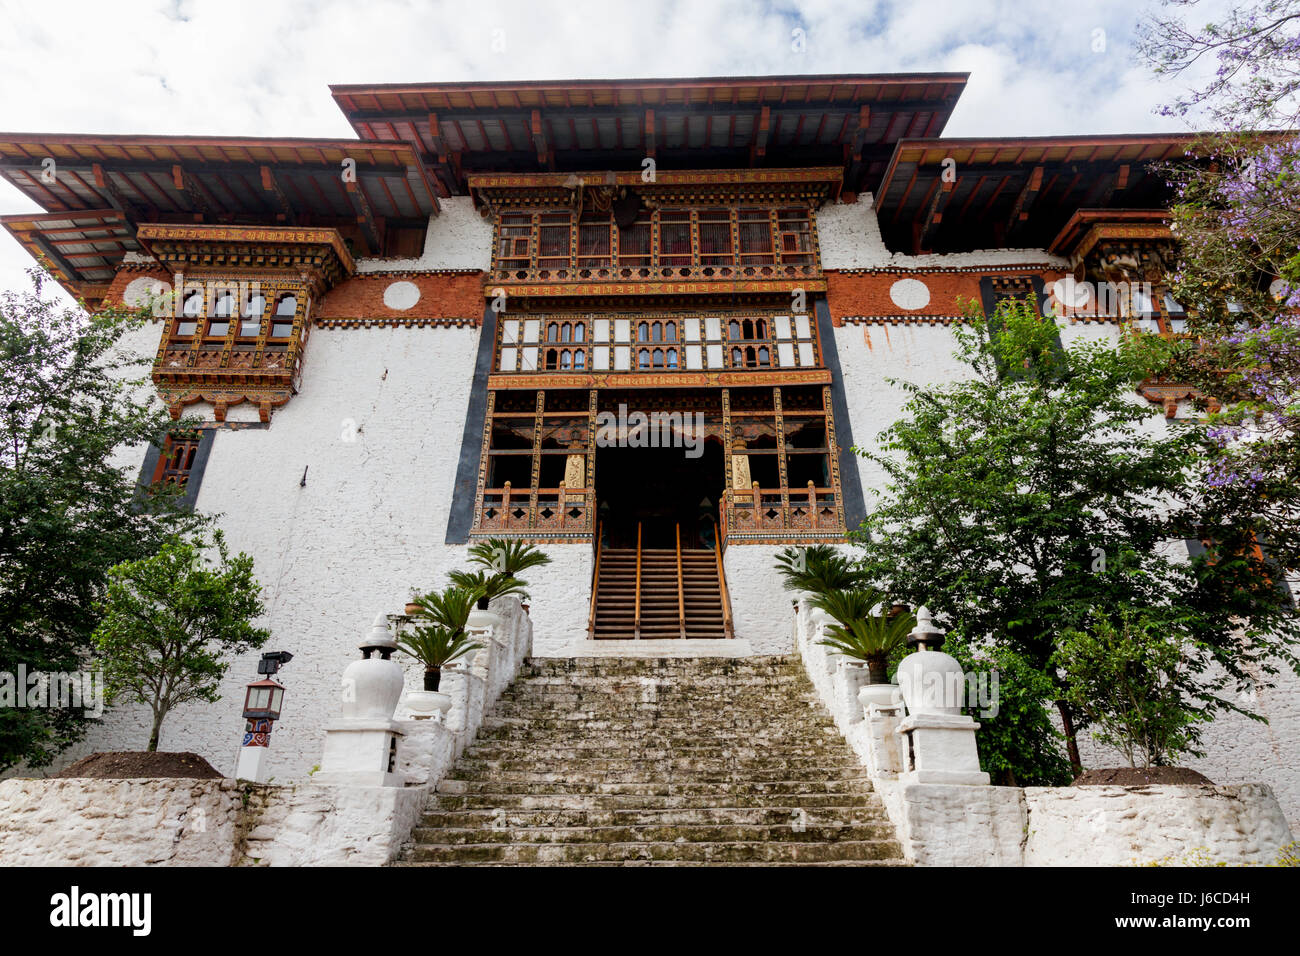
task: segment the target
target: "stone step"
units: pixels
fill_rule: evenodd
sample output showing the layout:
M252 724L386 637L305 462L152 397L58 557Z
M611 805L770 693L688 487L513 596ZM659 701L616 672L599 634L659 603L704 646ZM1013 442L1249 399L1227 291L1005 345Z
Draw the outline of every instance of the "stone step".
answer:
M721 862L641 859L633 860L612 860L571 862L562 865L589 867L710 867L718 866L733 867L859 867L892 867L909 865L900 860L889 858L878 860L855 860L833 859L817 861L725 861ZM425 868L476 866L521 868L546 867L557 865L550 862L488 861L476 861L470 864L454 860L438 861L422 861L402 860L389 865L400 867Z
M611 719L540 717L522 717L518 715L498 715L490 725L481 727L476 740L519 740L521 744L555 740L556 731L565 733L579 745L584 745L587 740L578 741L575 736L576 729L586 725L602 740L612 744L616 740L628 744L661 742L669 747L701 739L699 728L708 727L744 735L750 747L783 743L788 740L806 739L805 728L792 721L788 725L750 722L736 717L730 721L693 724L677 727L667 723L649 727L638 721L615 721ZM835 724L827 722L813 724L812 730L827 737L836 734Z
M580 759L617 759L621 756L634 757L639 760L659 760L673 758L734 761L767 758L778 761L790 759L816 759L836 764L857 763L856 759L845 755L840 749L824 744L775 742L765 745L740 747L720 742L681 738L682 743L674 744L653 740L634 745L629 742L612 743L603 739L574 741L570 746L557 746L549 735L540 739L517 739L477 740L463 753L467 757L478 759L491 759L528 757L549 762L571 755Z
M549 826L568 828L576 827L721 825L776 826L793 825L794 821L807 826L860 826L888 824L888 817L881 808L874 806L774 807L624 808L618 809L564 808L551 807L526 809L501 807L468 809L454 808L431 810L422 815L419 825L425 828L499 828L525 829Z
M823 865L902 864L902 854L892 826L867 774L818 701L797 660L787 657L609 657L530 659L430 799L404 855L408 865ZM681 631L674 552L661 553L673 562L659 575L649 566L656 558L643 555L641 630L671 639ZM603 587L599 598L610 600L602 615L598 599L597 636L630 633L635 616L635 592L619 577ZM722 617L716 596L689 610L687 628L699 630L701 621Z
M778 779L778 774L785 770L785 780L794 775L781 766L758 768L742 766L714 769L676 769L656 763L647 762L638 766L634 760L625 768L610 768L594 773L586 772L588 777L610 783L646 783L660 781L671 785L697 782L727 784L735 788L743 787L756 780L760 782ZM504 782L545 783L555 784L562 781L582 782L584 771L576 766L552 767L540 770L536 765L520 762L459 760L449 780L488 780ZM797 771L797 779L804 784L820 786L828 781L847 780L868 780L862 772L853 767L802 768Z
M548 863L562 865L602 861L661 860L724 863L749 862L771 863L776 862L805 863L832 860L902 860L901 850L895 841L841 841L830 843L800 842L654 842L537 844L533 843L485 843L469 845L415 844L410 851L410 859L417 862L452 862L460 864L488 862L515 863Z
M741 781L696 779L672 781L660 778L651 780L639 779L618 780L613 778L546 780L509 779L503 776L486 778L447 777L438 784L437 793L456 795L480 793L553 794L580 795L620 794L640 796L707 797L713 805L725 805L729 797L782 795L785 799L803 794L837 794L855 795L872 793L869 778L830 778L819 780L756 777Z
M673 793L617 792L558 792L550 785L502 785L493 789L490 782L473 782L492 789L462 793L437 793L430 803L431 810L476 810L494 812L499 809L540 810L556 813L566 810L632 810L649 813L659 810L704 811L716 810L721 802L736 808L761 810L774 809L781 814L790 812L793 802L808 811L850 806L860 808L863 812L884 813L876 795L860 787L846 788L844 792L832 792L833 784L825 784L826 792L811 792L804 783L791 788L790 792L742 793L719 786L713 792ZM449 781L454 784L470 782Z
M497 828L490 826L453 827L447 826L417 826L413 831L414 842L425 845L470 846L486 844L604 844L641 843L645 844L774 843L888 842L894 836L890 824L862 825L827 825L795 824L787 823L771 825L717 824L605 826L550 826Z

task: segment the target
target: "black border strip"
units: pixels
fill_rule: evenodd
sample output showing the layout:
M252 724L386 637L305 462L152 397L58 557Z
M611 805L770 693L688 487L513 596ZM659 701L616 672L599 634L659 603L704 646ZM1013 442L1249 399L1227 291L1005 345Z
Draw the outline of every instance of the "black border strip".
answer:
M841 495L841 506L847 530L855 531L865 518L864 492L858 468L857 456L852 450L854 445L852 425L829 305L825 298L819 298L814 302L823 363L831 375L832 410L838 446Z
M472 526L477 490L477 480L488 394L487 384L495 349L496 314L489 303L485 305L475 366L467 407L444 543L454 545L467 543Z

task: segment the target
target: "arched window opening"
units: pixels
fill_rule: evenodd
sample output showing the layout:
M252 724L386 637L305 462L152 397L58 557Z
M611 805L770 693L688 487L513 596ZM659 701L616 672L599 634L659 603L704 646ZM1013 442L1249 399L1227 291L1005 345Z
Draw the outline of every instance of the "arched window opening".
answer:
M293 319L297 311L297 300L295 295L285 295L278 301L275 314L276 318L272 326L272 338L287 338L292 335L293 327Z
M244 307L240 330L240 335L246 337L255 337L259 334L261 326L261 319L266 307L266 298L261 295L254 295L249 298Z

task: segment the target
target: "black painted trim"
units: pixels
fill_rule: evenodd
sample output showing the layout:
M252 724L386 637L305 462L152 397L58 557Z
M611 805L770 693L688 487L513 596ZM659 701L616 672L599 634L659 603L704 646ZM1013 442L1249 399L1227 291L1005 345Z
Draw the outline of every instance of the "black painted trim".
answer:
M467 543L472 526L477 494L477 481L488 395L487 383L495 350L496 314L488 303L485 307L471 389L468 401L445 539L445 544L462 544Z
M210 457L217 429L201 428L199 432L199 442L194 461L186 481L185 492L176 505L179 509L193 512L195 508L206 466ZM155 473L162 450L160 445L151 443L146 451L145 458L137 482L137 487L142 491L148 489Z
M827 300L823 298L814 302L823 363L831 375L832 410L839 449L839 463L842 511L847 530L856 530L865 518L864 492L858 468L858 457L852 450L854 444L851 419L848 407L840 361L834 335L833 323Z

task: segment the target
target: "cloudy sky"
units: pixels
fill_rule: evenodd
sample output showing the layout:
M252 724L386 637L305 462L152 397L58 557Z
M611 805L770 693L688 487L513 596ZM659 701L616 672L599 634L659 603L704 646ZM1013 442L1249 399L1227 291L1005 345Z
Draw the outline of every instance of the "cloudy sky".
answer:
M1159 0L897 0L793 0L784 3L725 0L159 0L0 0L0 131L350 137L352 132L328 94L329 83L955 71L972 74L945 135L1028 135L1157 131L1183 128L1152 111L1175 95L1176 86L1156 81L1132 53L1136 21ZM0 233L0 287L15 288L30 260L8 233ZM0 213L38 211L6 182L0 184ZM1194 11L1197 19L1211 19L1221 0L1209 0Z

